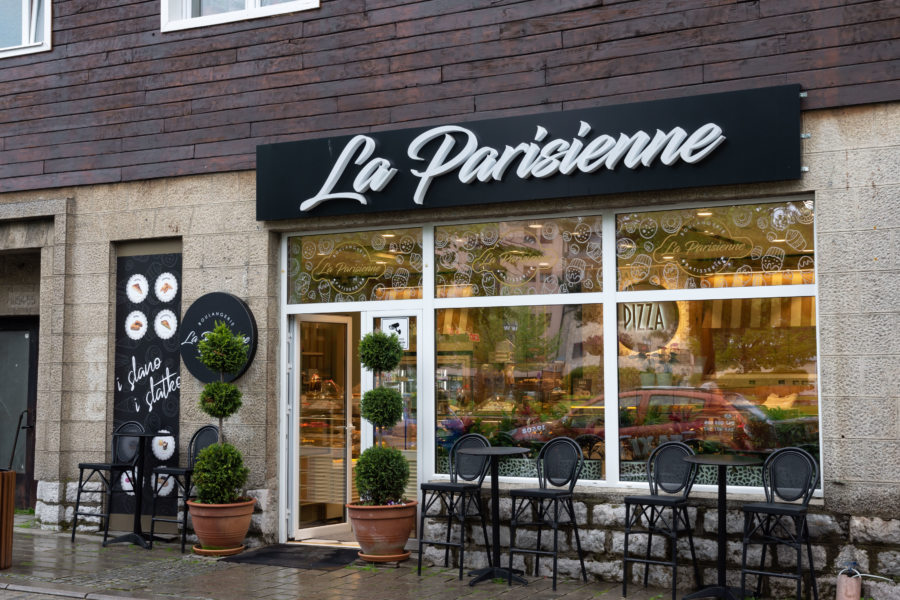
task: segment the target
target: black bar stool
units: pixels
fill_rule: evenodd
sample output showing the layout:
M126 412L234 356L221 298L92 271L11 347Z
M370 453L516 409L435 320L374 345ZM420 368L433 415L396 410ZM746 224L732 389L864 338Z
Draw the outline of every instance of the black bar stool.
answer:
M807 521L807 507L818 482L819 468L814 458L802 448L789 447L776 450L765 461L762 474L766 501L743 504L744 526L741 578L741 589L743 597L748 573L757 575L756 597L760 596L763 576L770 576L796 579L797 598L800 599L804 571L801 551L805 545L808 560L807 569L809 573L814 600L818 600L818 595ZM764 570L766 554L769 547L777 545L788 546L796 552L797 573L792 575ZM747 567L747 550L753 544L762 544L760 565L757 570Z
M127 472L132 483L134 493L141 493L140 484L136 483L136 466L140 451L141 438L128 435L144 432L143 425L135 421L128 421L118 426L114 431L112 437L112 458L111 462L93 463L79 463L79 481L73 518L71 539L74 543L79 516L88 517L100 517L104 522L104 547L108 538L109 524L113 493L128 493L116 485L122 474ZM81 510L81 495L83 491L92 492L84 489L96 473L103 486L106 497L105 509L98 513ZM84 476L87 470L88 476Z
M583 451L578 443L567 437L559 437L551 440L542 447L536 460L539 488L509 490L512 501L510 528L509 571L508 584L512 583L513 553L535 554L535 576L540 575L540 556L553 556L553 567L552 588L556 591L558 555L558 535L560 526L571 526L573 531L583 579L587 580L573 502L573 491L584 465ZM516 547L515 542L516 528L525 526L537 526L537 544L535 548ZM546 551L541 549L541 534L545 527L553 530L553 549ZM533 510L533 520L526 520L526 514Z
M481 489L488 467L488 456L463 455L458 454L459 448L476 447L490 447L490 442L483 436L475 433L463 435L452 445L450 452L450 482L425 482L420 485L422 496L422 505L418 531L418 562L417 573L421 575L423 548L425 544L445 547L445 568L449 563L449 551L451 547L459 548L459 578L462 579L465 548L465 523L468 518L476 516L480 518L483 537L488 548L488 561L491 562L491 555L486 528L485 510L481 500ZM424 522L426 517L442 517L446 512L446 537L445 541L433 540L426 540ZM451 534L454 519L460 523L460 538L458 542L451 542ZM469 512L470 506L475 506L475 514Z
M677 592L677 545L679 534L687 533L697 586L702 587L701 575L698 567L687 508L687 499L698 472L698 466L684 461L683 457L695 454L689 446L681 442L666 442L656 447L650 455L646 465L647 476L650 487L650 495L625 496L626 518L623 558L623 596L627 596L627 587L629 579L629 563L644 563L644 588L648 585L649 564L668 566L672 568L672 598L675 600ZM650 558L652 542L655 533L670 539L671 560L658 560ZM629 537L636 534L647 535L646 555L642 557L629 556Z
M191 480L197 456L202 450L218 441L218 427L214 425L206 425L197 430L190 439L188 450L188 467L157 466L153 471L155 479L150 531L150 543L152 548L156 522L163 522L181 524L181 553L185 552L188 512L187 502L192 496L192 484ZM181 500L182 518L162 517L157 517L157 501L160 497L160 492L170 479L174 481L176 492L176 504Z

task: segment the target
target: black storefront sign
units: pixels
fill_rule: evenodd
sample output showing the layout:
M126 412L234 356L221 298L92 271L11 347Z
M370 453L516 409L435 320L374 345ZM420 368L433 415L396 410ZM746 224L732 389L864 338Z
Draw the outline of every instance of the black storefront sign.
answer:
M267 145L257 147L257 220L270 220L471 205L717 185L752 183L800 178L800 86L784 86L579 110Z
M184 315L181 332L181 355L184 365L191 374L203 383L219 380L220 374L210 370L199 361L198 343L205 335L213 330L218 322L224 322L233 332L242 334L248 348L247 359L239 373L224 375L225 381L230 382L240 377L251 364L257 348L258 332L255 319L248 305L238 297L224 292L213 292L202 296L192 303Z
M168 432L146 443L145 470L160 464L176 466L178 462L176 443L179 439L180 385L179 339L181 303L181 253L121 257L117 259L114 409L114 426L129 421L137 421L143 425L145 432L155 433L164 430ZM134 513L134 496L115 495L113 512ZM173 485L167 485L164 491L166 495L157 509L163 514L175 514ZM144 491L143 512L148 515L152 507L152 477ZM129 481L120 481L126 489L133 484Z

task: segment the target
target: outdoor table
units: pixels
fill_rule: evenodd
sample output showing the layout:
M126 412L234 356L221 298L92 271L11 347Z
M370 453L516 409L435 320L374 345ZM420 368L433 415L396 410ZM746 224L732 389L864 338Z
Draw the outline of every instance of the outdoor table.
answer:
M728 588L726 581L726 471L728 466L747 466L764 464L761 458L751 456L698 454L682 457L687 462L702 465L712 465L717 466L717 482L718 486L717 509L718 522L717 541L718 552L717 565L717 585L705 587L684 597L684 600L709 597L724 598L728 600L742 600L739 588Z
M518 447L489 446L491 447L475 447L459 448L458 453L490 457L491 487L492 557L492 566L475 570L470 573L474 578L468 584L473 586L481 581L499 579L506 582L510 577L516 581L527 585L528 581L519 576L514 572L500 566L499 493L498 481L499 475L499 457L520 455L528 453L529 449Z
M132 531L107 541L104 545L123 542L135 543L145 549L150 549L149 535L143 533L141 520L142 516L143 497L148 471L145 467L145 458L148 452L149 441L160 434L156 433L143 432L129 432L123 436L140 438L136 465L136 482L133 482L133 489L135 496L135 506ZM153 537L162 541L164 538Z

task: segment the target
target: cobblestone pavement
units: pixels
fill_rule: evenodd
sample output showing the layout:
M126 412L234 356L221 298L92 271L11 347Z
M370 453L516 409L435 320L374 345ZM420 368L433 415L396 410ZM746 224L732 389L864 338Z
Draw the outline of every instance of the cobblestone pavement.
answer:
M460 598L475 600L527 600L531 599L602 600L621 597L621 585L613 582L559 580L557 592L552 592L550 579L529 577L529 585L509 587L503 582L486 582L470 588L467 579L459 582L456 569L426 568L420 578L416 573L414 560L391 566L377 567L360 563L332 571L309 570L226 562L180 553L178 544L156 543L151 551L120 543L103 549L100 536L78 535L74 545L67 534L23 528L20 520L14 534L13 567L0 572L0 600L57 600L61 597L81 598L89 600L120 600L125 597L152 600L245 600L258 598L268 600L450 600ZM669 591L636 587L629 590L629 600L668 600Z

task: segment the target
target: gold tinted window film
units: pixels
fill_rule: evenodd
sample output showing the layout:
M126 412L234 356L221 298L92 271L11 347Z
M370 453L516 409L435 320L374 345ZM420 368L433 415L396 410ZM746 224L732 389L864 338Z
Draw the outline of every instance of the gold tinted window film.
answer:
M288 302L294 304L411 299L421 298L422 262L422 228L410 228L375 231L299 236L288 238L289 275L288 280Z
M436 297L478 297L532 294L553 294L601 291L601 217L575 217L571 218L547 218L435 227Z
M814 206L811 200L620 214L616 223L617 286L619 290L710 288L814 284Z

